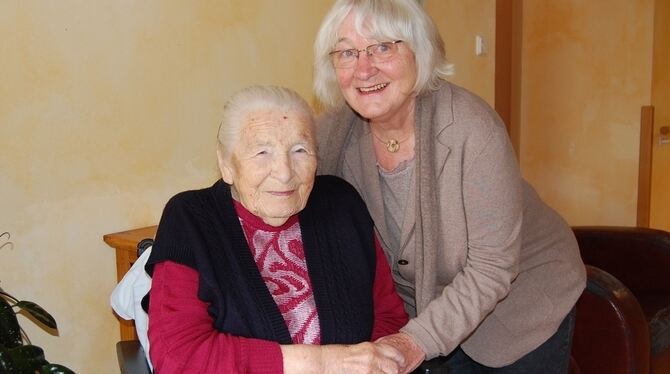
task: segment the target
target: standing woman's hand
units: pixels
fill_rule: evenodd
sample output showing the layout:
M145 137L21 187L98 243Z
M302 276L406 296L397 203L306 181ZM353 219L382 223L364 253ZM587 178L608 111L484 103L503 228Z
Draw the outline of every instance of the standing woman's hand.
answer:
M395 334L389 335L381 338L376 341L375 344L381 344L390 345L400 352L403 356L404 365L401 368L401 373L409 373L418 367L426 357L425 353L410 336L401 332Z

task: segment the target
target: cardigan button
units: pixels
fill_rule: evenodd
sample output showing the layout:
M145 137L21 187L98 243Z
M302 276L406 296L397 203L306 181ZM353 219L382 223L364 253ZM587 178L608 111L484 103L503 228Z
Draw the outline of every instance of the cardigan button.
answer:
M403 259L400 260L399 259L397 263L400 265L407 265L410 263L407 260Z

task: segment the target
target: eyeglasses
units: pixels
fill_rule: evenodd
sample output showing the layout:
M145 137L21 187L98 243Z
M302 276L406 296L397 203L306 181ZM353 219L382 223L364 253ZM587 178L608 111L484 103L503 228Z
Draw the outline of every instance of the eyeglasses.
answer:
M337 68L350 68L356 65L360 52L365 52L372 63L380 63L385 62L393 58L397 52L398 44L404 42L401 40L397 40L395 41L378 43L370 45L365 48L360 50L353 48L352 49L336 50L329 53L332 59L333 65Z

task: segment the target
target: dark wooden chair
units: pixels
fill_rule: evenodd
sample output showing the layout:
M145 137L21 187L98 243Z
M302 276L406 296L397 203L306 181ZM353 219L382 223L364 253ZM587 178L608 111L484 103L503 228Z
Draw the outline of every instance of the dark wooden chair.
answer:
M146 360L144 351L139 341L135 340L131 341L119 341L116 346L118 360L121 374L151 374L151 371Z
M648 322L661 310L670 306L670 233L665 231L645 228L627 227L593 226L572 227L579 244L582 257L586 264L592 265L604 270L618 279L630 289L639 301Z
M638 302L644 314L651 339L651 352L650 367L652 373L670 373L670 310L670 233L662 230L632 227L594 226L573 227L584 263L608 272L627 287Z
M648 325L641 307L632 292L619 280L601 269L587 265L587 287L577 303L575 328L573 338L571 373L603 373L614 374L649 373L650 363L650 342Z

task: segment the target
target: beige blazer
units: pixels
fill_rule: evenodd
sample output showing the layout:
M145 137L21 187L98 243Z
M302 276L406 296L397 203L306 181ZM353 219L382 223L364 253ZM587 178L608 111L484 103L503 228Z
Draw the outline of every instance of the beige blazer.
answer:
M448 354L459 345L475 360L487 366L498 367L510 364L537 347L553 334L585 288L586 273L572 231L562 218L542 202L534 190L523 180L503 123L495 112L481 99L460 87L444 82L439 89L419 96L416 107L415 182L410 191L407 210L416 214L405 218L401 235L401 249L409 239L414 242L399 254L408 264L398 266L401 277L414 284L417 314L402 330L414 338L430 358ZM385 222L381 188L368 125L349 108L345 107L322 115L318 120L319 173L340 175L354 185L368 205L383 246L388 251L389 236Z

